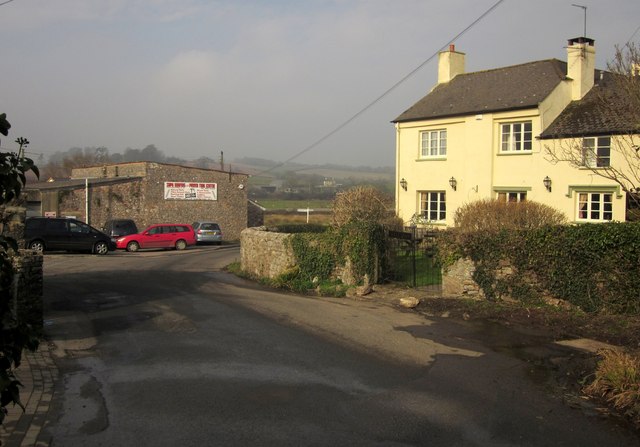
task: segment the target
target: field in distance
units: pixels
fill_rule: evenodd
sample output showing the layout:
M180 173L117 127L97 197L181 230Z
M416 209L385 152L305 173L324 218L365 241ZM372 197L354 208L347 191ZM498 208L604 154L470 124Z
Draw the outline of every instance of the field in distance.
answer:
M261 206L269 210L296 210L300 209L325 210L331 209L333 205L333 200L327 200L314 199L306 200L297 200L275 199L259 199L255 201Z

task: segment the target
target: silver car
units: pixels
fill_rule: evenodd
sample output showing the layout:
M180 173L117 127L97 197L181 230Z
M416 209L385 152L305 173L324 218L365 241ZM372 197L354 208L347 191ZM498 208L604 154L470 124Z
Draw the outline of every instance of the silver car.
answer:
M202 221L192 223L195 234L197 243L212 243L218 245L222 244L222 239L223 235L219 225L216 222Z

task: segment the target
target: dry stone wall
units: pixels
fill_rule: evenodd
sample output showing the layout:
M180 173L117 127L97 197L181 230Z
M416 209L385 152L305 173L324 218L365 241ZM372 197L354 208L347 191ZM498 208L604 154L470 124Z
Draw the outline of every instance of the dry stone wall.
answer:
M286 233L280 233L268 231L266 227L256 227L243 230L240 237L241 245L241 267L244 272L255 277L274 279L295 266L295 256L287 240L291 239L293 235Z
M13 201L12 203L0 207L0 235L15 239L20 247L24 246L24 223L26 216L26 209L21 201Z
M31 250L20 250L17 256L12 256L12 262L15 273L14 281L16 285L14 302L16 306L14 310L16 316L19 321L25 322L38 329L42 329L43 325L43 256Z
M442 294L445 296L462 296L478 298L483 298L484 294L478 284L474 281L472 276L475 270L475 265L471 259L462 258L457 260L455 263L443 271L442 278Z
M293 250L288 242L295 235L288 233L270 232L265 226L245 229L241 235L241 267L244 272L254 277L274 279L295 267L297 263ZM337 265L332 276L348 286L364 283L365 288L378 281L378 272L377 268L373 278L366 275L362 279L355 275L352 261L347 257L344 265Z
M13 280L14 287L12 293L12 311L18 320L29 324L36 328L42 328L43 320L43 258L41 254L28 250L21 249L15 254L11 254L10 259L15 273ZM24 246L24 223L26 216L26 210L20 201L14 201L9 205L0 207L0 234L5 237L10 237L16 240L19 247Z

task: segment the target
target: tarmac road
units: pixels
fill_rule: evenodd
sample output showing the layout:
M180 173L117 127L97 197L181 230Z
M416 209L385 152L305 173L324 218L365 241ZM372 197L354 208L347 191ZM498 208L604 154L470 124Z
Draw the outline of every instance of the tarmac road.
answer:
M237 247L198 247L183 251L116 252L105 256L66 254L45 254L45 327L55 349L53 354L59 373L48 424L43 429L54 446L315 446L336 445L505 446L637 446L639 439L619 426L569 407L532 378L526 363L483 346L468 328L443 319L430 319L380 303L364 300L311 298L267 290L221 271L224 266L240 257Z

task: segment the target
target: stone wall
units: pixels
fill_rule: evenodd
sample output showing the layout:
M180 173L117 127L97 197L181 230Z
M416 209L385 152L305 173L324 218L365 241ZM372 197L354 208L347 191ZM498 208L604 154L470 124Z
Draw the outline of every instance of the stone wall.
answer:
M18 253L10 255L10 260L14 269L13 287L11 308L18 320L31 325L37 329L41 329L43 322L43 258L41 254L28 250L19 250ZM10 237L16 240L19 246L24 246L24 223L26 216L26 209L21 201L15 201L8 205L0 207L0 234L5 237Z
M483 298L484 294L477 283L474 281L472 276L475 270L475 264L469 259L464 258L458 260L451 266L443 270L442 277L442 294L445 296L462 296L479 298Z
M479 285L475 282L472 276L475 270L475 264L469 259L459 259L454 264L444 271L442 277L443 285L442 289L445 296L461 296L482 299L486 298L486 295ZM517 283L517 280L513 278L515 274L515 269L508 260L501 260L495 270L495 279L496 283L501 282L506 285L497 297L500 299L513 299L510 295L511 286ZM524 276L524 281L520 284L525 284L538 293L541 298L549 302L555 300L548 295L547 291L541 289L534 273L530 272L529 274Z
M241 233L241 267L244 272L256 277L274 279L296 266L297 262L293 250L287 242L294 234L268 231L266 227L261 227L248 228ZM373 278L356 276L351 260L347 257L344 265L337 265L331 277L339 280L347 286L351 286L363 283L367 286L378 281L379 269L374 272Z
M8 205L0 206L0 235L13 238L17 241L19 247L24 246L24 223L26 216L26 209L23 202L19 200L15 200Z
M296 265L294 253L286 241L292 237L292 234L284 233L270 232L264 227L256 227L243 230L240 237L241 267L244 272L256 277L261 277L273 279L281 275Z
M37 330L41 330L43 326L43 255L30 250L20 250L17 256L12 256L12 262L16 275L13 280L17 287L14 290L15 315L19 321L29 324Z

